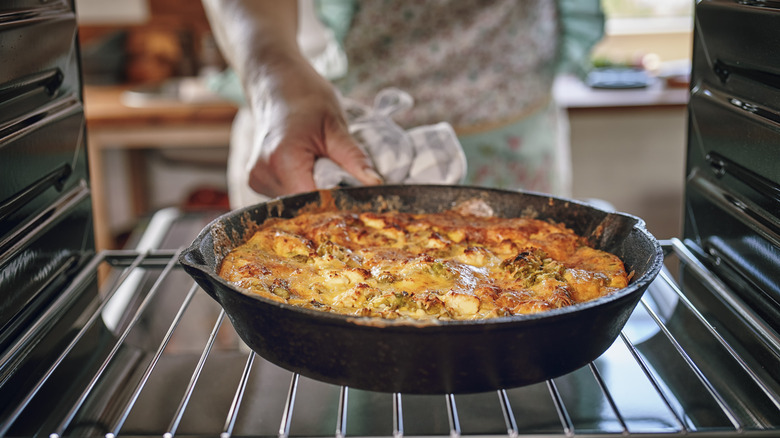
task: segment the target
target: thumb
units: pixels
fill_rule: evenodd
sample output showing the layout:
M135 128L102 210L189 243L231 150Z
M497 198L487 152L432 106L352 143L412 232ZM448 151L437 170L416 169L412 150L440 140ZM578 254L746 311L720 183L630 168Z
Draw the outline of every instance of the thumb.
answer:
M362 183L368 185L377 185L383 183L383 179L374 168L370 159L346 131L342 131L330 137L327 146L328 157L357 179Z

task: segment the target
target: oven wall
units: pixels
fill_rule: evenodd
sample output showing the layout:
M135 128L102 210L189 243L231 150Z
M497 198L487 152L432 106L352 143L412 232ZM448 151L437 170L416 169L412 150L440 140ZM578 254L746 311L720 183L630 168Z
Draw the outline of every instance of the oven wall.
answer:
M3 298L0 307L0 353L19 332L54 299L60 288L94 250L80 73L76 17L72 1L7 0L0 3L0 127L0 289Z
M697 5L689 129L686 181L684 238L706 263L714 267L743 300L780 333L780 288L777 281L780 276L780 73L780 2L746 2L706 1Z

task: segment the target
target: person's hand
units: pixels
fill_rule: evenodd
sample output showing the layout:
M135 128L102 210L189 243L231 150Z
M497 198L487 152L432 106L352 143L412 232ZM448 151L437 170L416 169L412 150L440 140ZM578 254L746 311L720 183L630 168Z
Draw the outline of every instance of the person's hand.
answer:
M268 136L254 140L264 143L259 145L261 152L250 173L248 183L254 191L271 197L308 191L316 189L313 177L314 162L319 158L328 157L364 184L371 185L382 183L380 177L373 169L370 161L351 137L338 99L330 83L308 66L289 66L289 71L272 75L276 79L261 101L255 102L257 117L271 117L258 123L268 123ZM262 105L262 111L256 109Z
M272 197L316 189L313 178L314 163L319 158L327 157L365 184L378 184L382 181L372 168L369 160L349 135L339 102L330 83L316 72L300 51L297 41L298 10L296 1L260 0L204 0L203 4L216 39L225 58L241 79L258 126L268 127L266 136L255 139L255 150L260 152L248 178L248 184L255 192ZM267 129L255 129L265 134Z

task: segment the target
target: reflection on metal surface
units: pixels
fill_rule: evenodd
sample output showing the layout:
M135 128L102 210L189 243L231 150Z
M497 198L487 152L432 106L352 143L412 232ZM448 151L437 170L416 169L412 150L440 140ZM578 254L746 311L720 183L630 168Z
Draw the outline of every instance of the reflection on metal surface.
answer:
M751 229L777 246L780 246L780 222L778 218L755 203L733 191L716 183L708 176L695 169L688 178L688 186L695 189L715 205L719 206L724 211L735 217Z

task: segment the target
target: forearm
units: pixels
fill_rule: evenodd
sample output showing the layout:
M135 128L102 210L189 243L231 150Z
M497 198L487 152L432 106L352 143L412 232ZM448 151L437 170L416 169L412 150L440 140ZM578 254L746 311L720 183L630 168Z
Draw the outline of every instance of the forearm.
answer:
M228 63L238 75L251 101L256 97L255 88L270 81L275 82L274 88L278 87L282 76L288 71L308 68L308 63L301 53L297 43L298 12L296 0L202 0L217 42Z

